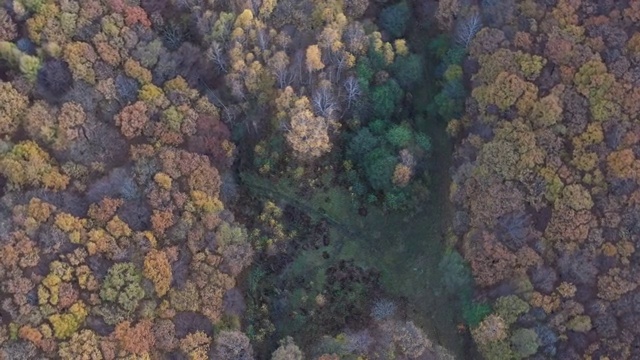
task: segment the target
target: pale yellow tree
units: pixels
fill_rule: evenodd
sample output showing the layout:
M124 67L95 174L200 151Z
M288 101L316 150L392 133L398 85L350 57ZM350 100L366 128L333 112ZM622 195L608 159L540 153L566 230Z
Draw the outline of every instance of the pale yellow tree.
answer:
M299 159L306 160L310 160L318 157L326 153L331 149L331 145L328 134L328 124L325 118L313 114L308 98L303 96L295 102L294 106L291 112L290 128L286 135L287 142L293 149L295 154Z
M320 47L317 45L312 45L307 48L306 53L306 64L307 68L310 73L315 71L322 70L325 66L322 60L322 55Z

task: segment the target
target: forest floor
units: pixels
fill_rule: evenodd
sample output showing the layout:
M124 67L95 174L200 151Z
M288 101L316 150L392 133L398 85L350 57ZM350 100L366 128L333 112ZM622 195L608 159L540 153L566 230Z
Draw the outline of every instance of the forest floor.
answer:
M381 284L385 292L392 297L405 301L405 316L427 331L430 338L451 351L458 358L466 358L468 338L458 332L457 324L462 323L460 303L442 293L442 275L438 266L446 247L445 236L450 223L451 209L448 197L452 146L442 125L425 122L417 125L421 130L431 135L433 140L433 165L429 199L413 209L400 212L383 211L381 207L368 205L366 216L360 216L358 201L353 201L348 191L338 186L316 191L310 200L300 198L295 194L294 187L284 182L276 183L248 174L243 175L243 184L249 187L256 196L291 205L306 213L312 218L324 220L329 226L331 245L329 251L332 261L327 261L322 255L327 249L305 251L293 261L285 276L293 277L302 275L315 280L319 287L323 282L326 268L338 260L354 260L355 264L367 268L376 268L381 274ZM284 334L295 333L295 327L303 324L291 324L288 320L276 326ZM331 174L327 174L326 183L330 183Z

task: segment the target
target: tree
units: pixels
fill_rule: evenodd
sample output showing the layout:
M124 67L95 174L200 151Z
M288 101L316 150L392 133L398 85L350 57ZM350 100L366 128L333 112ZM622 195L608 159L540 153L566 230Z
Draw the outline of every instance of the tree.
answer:
M440 28L447 31L452 30L453 26L461 7L459 0L443 0L438 2L438 8L436 14L436 19Z
M122 348L128 352L137 355L147 354L153 347L155 343L155 338L152 329L153 323L149 320L145 319L138 322L135 326L131 326L131 322L127 321L120 323L116 326L113 334L116 340L118 340Z
M371 316L377 321L382 321L390 318L394 316L397 310L397 306L395 302L387 299L382 299L375 301L371 311Z
M327 50L332 53L336 53L344 47L341 41L341 25L334 24L329 25L325 26L322 32L317 36L318 44L322 49Z
M234 277L240 274L244 269L250 265L253 258L254 253L253 249L249 243L240 243L238 244L232 244L222 248L221 253L224 259L222 270L225 271Z
M125 6L124 10L125 24L130 27L137 23L138 23L147 28L151 26L151 22L149 20L145 11L141 7L137 6Z
M117 263L110 268L100 291L100 296L103 300L116 303L126 311L131 312L136 309L140 300L144 298L145 294L144 290L141 286L142 277L133 263Z
M509 296L504 296L497 299L494 306L496 314L500 316L504 320L507 325L511 325L517 320L520 315L525 313L529 311L530 307L528 303L522 300L516 295L507 295Z
M12 41L17 36L16 25L11 18L5 9L0 9L0 41Z
M85 329L73 334L68 342L63 342L60 346L58 354L61 358L72 359L70 358L86 360L100 360L104 358L100 350L99 343L99 337L93 330Z
M211 45L207 51L207 55L209 58L215 65L219 72L224 73L228 71L227 67L229 66L226 55L224 52L224 48L217 41L213 41Z
M385 135L386 140L392 145L397 148L404 148L408 146L413 140L413 133L411 129L406 125L398 125L391 127Z
M205 333L201 331L196 331L198 332L188 334L185 338L180 341L180 349L186 354L188 354L190 359L199 360L204 360L208 358L209 347L211 340Z
M246 335L238 331L221 331L215 339L215 351L214 349L215 358L222 360L254 360L253 351L249 339Z
M539 346L538 341L538 337L535 331L531 329L516 329L511 337L511 344L515 352L521 356L521 357L525 358L534 354L537 352Z
M63 314L53 314L48 318L53 328L54 336L58 339L66 339L72 336L80 327L84 322L88 314L88 311L85 304L81 302L77 302L71 306L67 312Z
M351 76L345 80L343 86L346 92L347 110L351 108L353 104L357 102L362 94L359 81L355 77Z
M447 293L451 295L455 294L471 285L473 280L469 267L465 262L461 255L456 250L450 250L444 254L438 266L438 268L441 273L442 279L442 283L444 286Z
M403 36L407 28L410 17L410 9L408 4L405 0L391 6L389 6L382 10L379 17L380 25L383 29L396 38L399 38Z
M144 276L153 282L157 295L160 297L164 296L169 290L172 279L171 267L165 252L153 249L145 256L144 265Z
M423 83L424 77L424 66L421 57L416 54L412 54L405 56L400 56L396 57L392 67L394 77L397 81L405 90L409 90L417 84Z
M172 351L178 346L178 342L176 338L176 333L175 324L171 320L167 319L162 319L154 322L153 330L154 334L154 338L156 339L155 346L160 349L166 351Z
M333 119L335 114L338 110L336 102L331 88L331 84L323 81L318 87L313 94L312 100L314 109L318 115L327 119Z
M586 210L590 210L594 205L591 195L588 190L579 184L571 184L563 188L562 193L563 198L567 205L572 209L576 211Z
M369 5L369 0L348 0L344 2L344 10L346 15L351 18L356 19L362 17Z
M507 338L507 326L502 318L497 315L493 314L488 316L480 323L478 327L472 330L472 334L475 342L481 346L494 342L503 340Z
M310 45L306 51L306 66L309 73L316 71L321 70L326 66L322 61L322 53L320 47L317 45Z
M142 134L142 131L149 119L147 113L148 110L145 102L139 101L131 105L126 106L115 118L116 125L120 127L122 133L127 139L131 139Z
M268 61L268 65L272 72L275 77L279 87L283 89L290 85L293 79L293 74L288 70L289 62L289 58L285 51L277 51Z
M498 218L498 237L506 247L513 251L516 251L524 246L529 239L531 232L531 218L526 212L522 211L512 212Z
M390 118L395 110L397 105L402 98L403 94L402 90L394 80L388 80L382 85L374 87L371 93L371 99L370 99L374 116L378 118L385 119Z
M93 63L97 60L98 56L92 46L85 42L73 42L65 45L62 53L64 59L68 65L74 80L83 80L92 85L96 82L95 72L93 69ZM54 65L53 70L60 70L64 72L64 65L60 64L57 65L51 64ZM60 74L56 76L63 76Z
M311 105L305 96L296 101L292 111L289 130L285 135L288 143L294 150L296 156L302 159L314 159L326 153L331 149L331 145L328 134L328 123L326 119L322 117L314 115L310 109Z
M28 105L28 99L17 91L12 85L11 83L0 81L0 136L11 135L18 129L23 115Z
M516 75L505 72L501 72L492 84L485 87L477 87L472 92L472 96L475 98L484 106L491 104L496 105L499 109L503 111L516 104L516 102L528 89L528 83L521 79Z
M414 324L412 320L405 323L401 323L397 324L393 335L394 340L404 355L410 358L418 358L427 350L431 350L433 346L431 342L426 336L423 331Z
M277 5L277 0L263 0L260 6L259 13L259 17L262 19L268 19Z
M482 27L482 22L480 17L477 13L463 19L458 23L456 31L456 39L457 43L467 48L475 36Z
M395 157L389 153L387 149L383 148L376 148L365 156L364 163L364 167L367 178L371 186L375 190L386 190L390 188L397 161Z
M305 357L302 352L290 336L280 340L280 345L273 353L271 359L274 360L301 360Z
M46 152L35 142L28 140L19 143L14 146L9 153L3 154L0 158L0 174L3 174L9 181L8 185L12 188L21 188L25 186L43 187L55 190L64 190L69 182L69 177L61 173L47 152Z

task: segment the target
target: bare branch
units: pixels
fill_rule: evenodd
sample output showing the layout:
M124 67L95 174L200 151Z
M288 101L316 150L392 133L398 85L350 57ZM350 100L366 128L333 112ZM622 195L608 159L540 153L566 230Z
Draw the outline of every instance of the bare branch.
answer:
M479 15L475 14L468 18L462 19L457 28L456 35L456 39L458 44L463 46L467 48L477 33L482 27L482 23Z
M214 41L208 49L207 54L208 58L216 65L217 69L223 73L227 73L227 66L228 66L225 53L223 47L219 43Z
M346 92L347 104L347 109L349 109L352 105L361 95L361 91L358 80L353 76L351 76L345 81L343 86Z
M312 99L314 109L319 116L330 119L334 114L338 110L336 102L332 92L330 86L322 86L314 92Z

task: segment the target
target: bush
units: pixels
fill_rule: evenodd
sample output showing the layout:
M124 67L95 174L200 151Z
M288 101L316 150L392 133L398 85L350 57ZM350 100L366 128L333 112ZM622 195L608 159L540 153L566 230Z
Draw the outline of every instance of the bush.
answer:
M394 37L398 38L403 36L407 28L410 17L410 10L407 2L403 1L399 3L385 8L380 14L380 26Z
M382 300L377 300L374 304L372 308L371 315L375 320L379 321L384 320L393 316L397 309L397 305L393 301L386 299L380 299Z
M445 291L450 295L456 293L472 284L472 278L470 269L460 254L456 250L452 250L444 254L438 266L438 268L442 275L442 281Z

